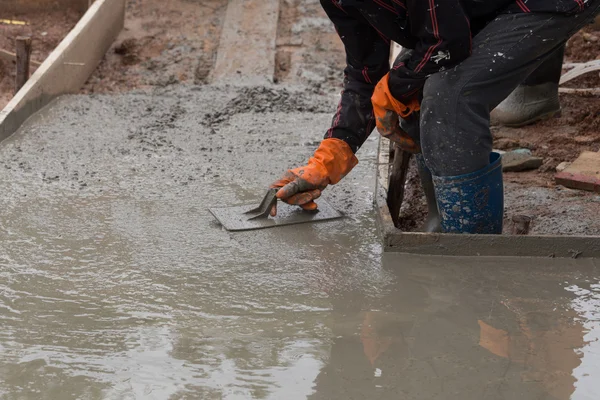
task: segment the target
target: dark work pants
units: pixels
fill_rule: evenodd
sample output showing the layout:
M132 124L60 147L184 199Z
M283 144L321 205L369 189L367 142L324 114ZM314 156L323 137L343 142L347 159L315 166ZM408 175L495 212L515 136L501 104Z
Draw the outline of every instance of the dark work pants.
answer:
M424 88L420 119L420 141L426 163L435 176L455 176L470 173L483 168L488 164L492 145L492 137L489 124L490 112L549 57L558 53L569 38L588 23L600 10L600 0L594 0L584 12L570 16L546 13L502 14L492 21L473 38L472 55L454 68L434 74L427 80Z
M565 46L564 45L555 51L544 60L537 69L536 69L520 84L526 86L533 86L548 83L553 83L558 84L562 73L562 68L565 50Z

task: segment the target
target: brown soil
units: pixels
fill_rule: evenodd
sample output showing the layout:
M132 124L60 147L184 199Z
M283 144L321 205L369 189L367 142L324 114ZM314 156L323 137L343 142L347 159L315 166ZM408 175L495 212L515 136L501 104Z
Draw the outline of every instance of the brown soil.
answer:
M427 207L425 197L420 183L420 179L418 175L414 157L411 161L408 174L404 200L400 210L400 214L397 227L403 231L417 231L421 230L427 216Z
M27 22L28 26L0 24L0 49L15 53L15 37L20 36L28 36L32 38L32 51L31 60L42 63L46 58L75 25L82 15L77 9L61 8L61 10L9 15L0 15L0 18ZM4 107L14 95L14 84L16 69L14 61L8 61L0 58L0 110ZM35 70L37 66L31 65L31 75Z
M591 25L583 29L572 37L568 42L565 53L565 58L571 62L584 62L600 58L600 26L596 25Z
M161 0L127 0L125 28L118 37L103 61L84 87L83 93L107 93L162 86L181 82L204 83L213 65L219 40L222 23L228 0L173 0L168 2Z

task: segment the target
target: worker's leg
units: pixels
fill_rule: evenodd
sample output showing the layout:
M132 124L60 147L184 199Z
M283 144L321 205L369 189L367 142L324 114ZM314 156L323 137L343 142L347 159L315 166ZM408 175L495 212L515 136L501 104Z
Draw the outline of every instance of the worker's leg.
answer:
M556 115L560 110L558 91L560 76L561 76L565 47L561 47L553 53L534 71L501 103L491 113L492 124L499 124L511 127L518 127L530 124Z
M471 56L455 68L432 75L426 82L421 110L421 144L426 163L433 173L443 229L450 232L498 233L502 226L502 179L497 157L491 154L492 138L489 126L490 110L497 106L524 78L528 76L551 54L563 46L567 39L578 30L597 13L600 0L596 0L581 14L569 16L554 14L528 14L502 15L491 22L473 39L473 51Z
M472 55L454 68L433 75L426 81L421 109L421 144L426 162L434 174L440 176L454 176L476 171L488 165L492 145L492 138L489 126L490 110L500 103L524 78L528 76L551 54L565 44L568 38L593 18L599 10L600 0L596 0L582 13L570 16L555 14L519 14L501 15L491 22L473 38Z
M558 84L561 76L563 62L565 50L565 46L563 45L551 54L538 67L520 84L526 86L535 86L551 82Z
M563 46L551 55L533 72L501 103L491 113L492 124L498 124L511 127L518 127L533 123L556 115L560 110L560 105L558 91L564 56L565 47ZM600 19L598 15L591 24L600 27Z

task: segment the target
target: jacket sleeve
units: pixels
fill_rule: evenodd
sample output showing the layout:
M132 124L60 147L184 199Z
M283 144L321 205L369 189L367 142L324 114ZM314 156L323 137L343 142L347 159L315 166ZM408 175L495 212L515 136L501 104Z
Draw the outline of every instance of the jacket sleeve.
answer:
M469 20L463 9L459 0L407 0L407 9L409 17L411 35L417 39L415 49L406 57L400 57L395 61L390 74L389 85L391 94L401 102L407 102L416 95L419 95L428 76L446 68L453 67L468 57L471 52L471 32Z
M339 104L330 128L325 134L325 138L335 138L340 139L348 143L353 152L357 151L367 138L375 127L375 121L371 99L376 84L389 70L389 62L390 42L367 23L358 12L344 9L338 0L321 0L322 5L327 14L334 24L337 32L345 46L347 63L344 73L344 86Z

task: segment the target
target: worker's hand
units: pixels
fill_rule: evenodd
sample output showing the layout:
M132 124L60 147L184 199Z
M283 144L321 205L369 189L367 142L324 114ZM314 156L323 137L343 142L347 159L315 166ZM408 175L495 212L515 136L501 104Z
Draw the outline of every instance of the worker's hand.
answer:
M330 138L323 140L306 166L301 167L287 171L282 178L272 184L270 188L280 188L276 195L280 199L288 204L297 205L306 210L317 210L317 205L314 201L329 184L336 184L346 175L347 175L358 162L351 149L347 143L339 139ZM277 211L275 205L271 211L271 215L275 216Z
M389 88L389 72L379 81L371 98L378 131L383 136L397 143L403 150L414 153L420 153L420 147L416 141L400 128L399 122L399 118L405 118L409 116L414 112L419 110L419 103L417 98L413 99L406 105L396 100L391 94Z
M317 205L313 200L317 199L321 195L321 191L328 185L328 178L318 169L310 165L287 171L282 178L273 183L271 188L280 188L277 193L277 197L288 204L301 206L304 210L317 210ZM276 216L276 204L271 211L272 216Z

